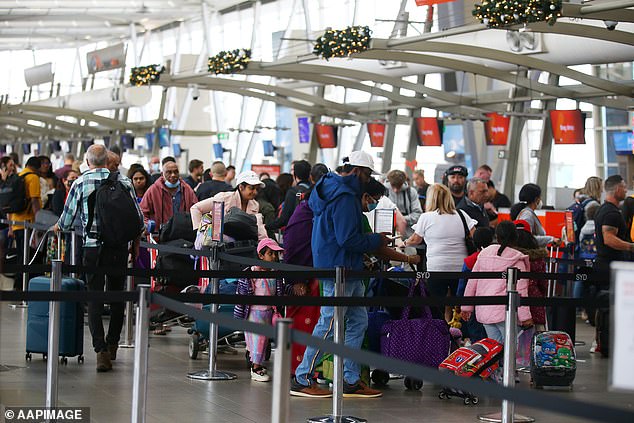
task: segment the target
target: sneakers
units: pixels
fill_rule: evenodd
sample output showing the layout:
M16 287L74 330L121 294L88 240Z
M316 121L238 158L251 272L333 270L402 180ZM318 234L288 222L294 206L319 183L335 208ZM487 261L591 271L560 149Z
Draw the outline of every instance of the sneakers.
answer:
M110 354L110 359L111 361L115 361L116 359L118 347L117 343L113 345L108 345L107 347L108 351Z
M96 368L97 372L106 372L112 370L112 365L110 355L111 354L107 351L102 351L97 353L97 364Z
M251 375L251 379L258 382L269 382L271 378L269 374L268 375L267 370L265 367L261 366L256 369L252 366L250 371Z
M293 396L312 398L332 398L332 392L328 390L323 389L313 385L305 386L301 384L293 377L291 380L291 384L290 395Z
M343 397L346 398L377 398L383 395L381 391L373 389L369 387L364 383L361 380L356 383L351 385L344 382Z

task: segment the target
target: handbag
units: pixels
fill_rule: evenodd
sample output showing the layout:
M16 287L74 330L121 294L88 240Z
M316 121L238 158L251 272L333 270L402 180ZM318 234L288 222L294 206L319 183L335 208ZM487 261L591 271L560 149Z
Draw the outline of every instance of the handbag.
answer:
M247 213L237 207L233 207L225 214L223 233L234 238L236 240L242 241L247 240L258 240L258 233L257 220L256 216Z
M436 368L449 355L451 339L448 324L442 319L433 319L429 306L423 307L421 318L415 319L409 319L411 305L404 308L401 319L384 322L381 332L380 347L382 355L397 359ZM417 285L419 285L422 298L427 296L422 282L411 284L408 297L413 297Z
M463 227L465 235L464 239L467 250L468 255L470 255L476 252L477 248L475 246L474 242L467 225L466 220L461 210L456 210L462 222Z
M213 236L213 219L211 213L205 213L201 218L198 230L197 229L194 245L195 249L200 250L204 247L212 246Z

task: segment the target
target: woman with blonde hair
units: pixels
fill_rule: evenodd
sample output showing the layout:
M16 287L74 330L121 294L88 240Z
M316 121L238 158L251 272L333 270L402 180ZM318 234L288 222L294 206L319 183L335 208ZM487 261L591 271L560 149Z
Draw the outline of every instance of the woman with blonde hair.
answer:
M428 188L426 202L426 212L421 215L417 222L413 227L414 233L405 243L409 246L418 245L424 240L427 245L427 270L435 272L461 272L464 258L468 256L465 240L467 233L472 236L477 222L469 217L464 211L456 209L450 190L443 184L433 184ZM428 288L431 295L438 297L445 297L448 292L453 296L456 292L458 280L448 279L429 279ZM436 310L436 317L442 317L442 311Z
M600 203L601 196L603 191L603 182L601 178L594 176L588 178L582 191L588 198Z

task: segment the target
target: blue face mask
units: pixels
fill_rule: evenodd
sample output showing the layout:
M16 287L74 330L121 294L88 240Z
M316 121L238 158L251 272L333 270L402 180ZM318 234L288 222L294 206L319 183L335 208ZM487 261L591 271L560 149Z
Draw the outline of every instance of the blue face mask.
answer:
M167 180L165 180L165 185L169 188L177 188L180 184L180 179L175 183L171 183Z
M376 203L370 203L367 205L368 211L369 212L370 212L376 209L376 208L378 204L378 203L374 202Z

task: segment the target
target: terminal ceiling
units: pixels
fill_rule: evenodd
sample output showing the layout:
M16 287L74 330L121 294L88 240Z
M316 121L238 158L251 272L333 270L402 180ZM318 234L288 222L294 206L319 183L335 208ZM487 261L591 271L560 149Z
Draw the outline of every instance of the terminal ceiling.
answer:
M584 13L580 4L565 4L562 17L553 26L541 23L528 24L527 31L510 33L506 30L488 29L477 22L444 31L427 33L416 37L389 39L374 39L371 49L350 59L332 59L328 61L305 55L306 46L301 43L285 50L289 53L273 62L262 62L255 56L244 75L212 76L204 72L163 75L161 85L185 88L195 83L202 89L223 91L274 102L317 116L327 116L359 122L384 117L387 111L398 109L435 109L463 117L480 118L489 111L507 112L514 102L565 98L618 109L632 109L634 85L631 76L620 78L588 75L574 69L574 65L631 62L634 58L634 8L634 2L622 0L619 7L611 8L614 0L595 0L587 4L608 6L606 12ZM113 1L30 0L0 1L0 50L29 49L34 50L77 46L101 40L113 43L129 39L132 29L141 35L146 29L155 32L179 25L181 21L200 19L201 0ZM127 123L86 112L22 104L7 104L0 107L0 124L8 137L22 138L25 133L37 138L47 131L54 137L73 137L98 136L113 130L142 130L152 127L152 123ZM466 77L479 82L469 89L450 92L432 89L407 77L441 73L461 70ZM374 101L364 104L339 104L317 95L316 87L338 86L371 94ZM511 51L507 38L525 34L535 40L537 47L527 55ZM250 1L207 1L210 13L250 6ZM539 71L571 80L566 86L539 82L535 76ZM615 30L607 31L604 19L612 19L619 22ZM385 61L399 62L403 65L388 69L380 64ZM46 129L28 122L36 120L45 123ZM406 116L396 116L397 122L406 123ZM82 121L82 130L77 132L76 123Z

